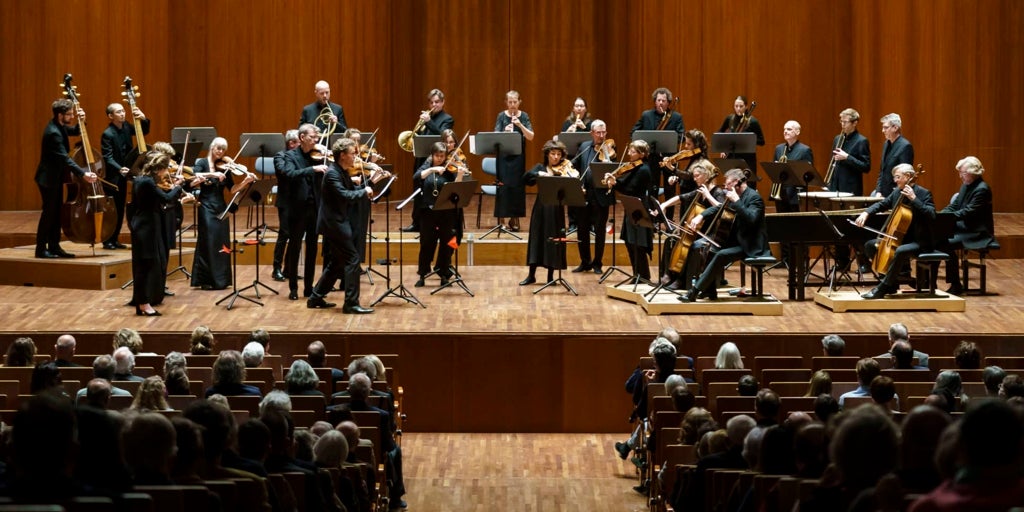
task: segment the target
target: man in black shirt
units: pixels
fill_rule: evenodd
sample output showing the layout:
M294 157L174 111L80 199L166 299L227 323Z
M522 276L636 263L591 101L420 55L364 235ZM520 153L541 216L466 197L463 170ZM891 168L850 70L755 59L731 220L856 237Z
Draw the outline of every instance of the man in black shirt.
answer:
M345 118L343 108L337 103L330 102L330 86L328 82L321 80L315 84L315 95L318 100L304 107L300 117L299 126L309 123L314 124L321 133L340 133L348 128ZM329 124L334 124L334 129L329 131ZM322 112L329 115L320 116ZM329 112L323 112L329 108Z
M120 103L111 103L105 110L111 122L102 134L101 141L102 155L106 169L110 170L106 180L116 186L117 191L105 184L103 189L107 195L113 197L116 209L117 219L114 231L103 243L104 249L123 249L128 247L118 241L123 223L129 173L138 155L131 137L149 134L150 121L137 106L133 111L133 116L141 121L142 134L137 134L133 123L126 123L126 111Z

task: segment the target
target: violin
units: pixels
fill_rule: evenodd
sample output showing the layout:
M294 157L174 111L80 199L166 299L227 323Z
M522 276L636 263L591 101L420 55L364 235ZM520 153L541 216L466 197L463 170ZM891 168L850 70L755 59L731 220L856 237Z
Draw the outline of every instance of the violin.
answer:
M644 164L643 159L638 158L638 159L628 163L620 165L616 170L606 175L602 182L607 187L609 187L609 193L612 186L611 182L611 178L617 179L636 168Z
M554 166L545 167L552 176L569 176L575 178L579 176L579 172L574 167L569 159L565 159Z
M691 159L696 156L701 154L700 148L696 148L691 150L683 150L669 157L664 158L659 165L662 167L669 167L676 164L676 162L686 159Z
M360 145L359 156L360 158L367 161L383 161L387 158L385 156L379 153L377 149L366 144ZM330 159L333 161L333 158Z
M328 151L326 147L318 144L313 147L315 148L309 153L310 157L316 160L331 162L333 163L335 160L332 152Z
M169 165L169 170L183 177L187 180L191 180L195 178L195 173L192 167L180 165L172 160Z
M248 170L246 166L237 163L230 157L225 156L216 161L214 166L217 170L226 174L229 172L238 176L244 176L252 174Z
M608 138L599 147L597 152L598 161L603 162L611 162L615 160L616 156L616 145L614 139Z

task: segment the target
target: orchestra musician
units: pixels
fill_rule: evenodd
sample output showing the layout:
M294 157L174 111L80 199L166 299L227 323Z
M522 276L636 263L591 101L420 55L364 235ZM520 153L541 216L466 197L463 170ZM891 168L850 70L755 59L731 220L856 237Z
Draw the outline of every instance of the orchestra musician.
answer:
M315 83L314 93L317 100L303 108L298 125L300 126L307 123L314 124L319 131L323 133L330 131L334 132L347 130L347 124L342 106L336 103L330 102L330 86L328 82L321 80ZM329 115L321 116L321 112Z
M115 228L111 236L103 242L103 248L108 249L123 249L128 247L120 243L119 238L124 218L127 193L126 181L130 178L129 173L134 162L128 160L134 146L132 137L137 135L134 124L126 122L126 111L120 103L112 103L105 109L110 122L102 133L101 140L101 149L105 167L113 171L108 174L107 181L116 186L116 191L104 183L104 193L114 199L117 215ZM150 121L139 108L135 107L133 111L133 116L141 121L143 136L149 133Z
M591 141L581 143L579 153L575 159L583 169L580 178L584 191L586 205L582 207L568 207L576 221L577 227L578 248L581 264L571 272L583 272L590 270L597 274L602 274L603 258L610 207L615 203L615 196L604 189L595 187L590 164L596 161L605 162L615 161L616 155L613 141L607 139L607 124L599 119L592 122L590 127ZM591 230L594 234L594 246L593 257L591 257Z
M912 256L932 249L931 225L935 218L935 210L930 191L915 183L909 184L917 175L912 165L908 163L900 163L891 171L896 187L884 200L870 206L856 218L855 223L862 227L871 214L891 210L901 201L912 211L912 219L906 233L896 249L880 283L870 291L861 296L866 299L878 299L898 290L898 279L900 272L906 265ZM878 239L866 242L865 249L866 255L870 258L874 258L878 249Z
M69 155L70 147L69 135L80 135L79 122L85 122L85 111L79 108L76 113L74 103L67 99L57 99L51 106L53 116L43 131L39 163L34 178L40 192L42 203L42 210L37 228L35 254L35 258L73 258L74 255L63 250L59 245L61 237L61 211L64 173L67 171L84 178L86 182L93 183L98 179L97 175L89 169L80 168Z
M131 304L135 305L137 316L161 316L152 306L162 303L166 281L166 271L169 249L167 242L169 238L166 232L166 207L176 203L182 189L183 177L169 177L170 157L160 150L155 149L145 154L145 162L133 183L133 214L129 221L131 236L132 267L134 284ZM164 184L172 186L166 191Z
M199 287L203 290L225 290L232 282L231 255L223 249L231 245L230 220L218 218L227 207L224 195L226 189L233 195L244 188L256 178L250 173L246 172L245 177L237 182L233 172L224 168L226 164L237 167L225 153L228 147L227 141L222 137L217 137L211 143L207 157L197 160L194 168L195 178L185 186L187 191L199 190L198 201L198 230L192 271L191 286Z
M674 186L678 183L678 190L681 195L697 189L691 170L703 161L707 160L708 148L706 136L701 130L691 129L683 133L682 151L694 152L695 154L687 160L687 164L681 168L678 163L669 164L670 155L662 159L661 167L674 171L668 178L668 183ZM666 198L670 196L666 192Z
M370 225L370 219L372 211L371 195L362 200L356 202L357 213L353 220L354 234L358 234L354 241L357 252L360 256L360 264L365 263L367 255L366 247L367 235ZM353 182L360 187L363 183L364 179L369 173L383 170L376 162L380 158L378 153L369 151L369 148L361 144L361 132L355 128L350 128L344 132L344 137L351 139L359 145L361 154L365 149L367 157L364 161L360 153L356 155L355 166L362 171L352 176Z
M275 176L278 181L277 188L277 200L275 201L279 222L278 235L274 250L272 280L283 282L286 278L282 271L287 246L289 239L288 204L288 179L284 172L287 160L286 153L299 145L299 139L298 130L292 129L284 132L285 149L276 153L273 157Z
M440 277L442 286L448 283L453 274L451 268L453 248L449 241L456 236L455 224L458 217L455 209L434 210L440 189L447 183L462 181L466 169L464 165L448 166L448 154L447 145L443 142L436 142L431 147L431 158L424 162L414 177L414 181L423 198L420 215L420 247L417 272L419 277L414 286L419 287L425 286L425 277L431 272L431 264L436 251L435 269Z
M684 302L694 302L700 297L717 301L717 286L728 263L742 258L770 256L764 212L764 203L760 196L747 182L752 176L745 169L731 169L725 173L724 184L726 202L721 205L709 208L692 219L689 224L689 229L698 230L707 219L713 219L720 216L719 211L723 208L735 215L728 236L718 239L721 247L713 251L713 255L698 279L685 296L677 297ZM709 230L715 226L708 226Z
M813 152L810 147L798 140L801 132L801 124L793 119L785 122L783 134L785 142L775 146L774 162L804 161L813 164ZM799 211L799 201L798 188L791 185L782 185L779 197L775 202L777 212L794 212Z
M354 169L359 150L358 144L351 139L341 138L334 143L332 150L334 161L324 173L322 190L317 217L317 229L330 244L331 249L324 253L325 261L323 271L307 301L307 307L312 309L333 307L337 304L325 301L326 295L332 290L336 281L341 278L344 291L343 313L364 314L372 313L373 309L360 306L360 271L359 256L355 249L353 228L350 216L354 209L352 202L373 194L369 185L358 187L349 176Z
M827 185L827 190L850 193L856 196L864 196L863 175L869 173L871 157L869 140L856 129L859 122L859 112L852 108L847 108L838 113L842 132L835 136L831 146L834 165L833 174ZM850 264L850 246L838 245L834 248L837 269L846 270ZM861 274L870 272L866 258L857 251Z
M637 166L618 177L611 173L605 174L605 183L616 192L622 194L639 198L645 207L649 207L650 195L653 179L651 170L646 163L641 163L649 156L650 148L646 141L640 140L634 140L627 147L624 165L632 164ZM624 214L620 235L620 239L625 243L632 267L633 275L649 281L651 277L648 260L653 250L653 229L646 227L642 227L631 221L627 210Z
M539 199L535 201L531 214L527 252L528 276L518 284L524 286L536 283L536 272L538 265L547 268L547 283L554 281L554 269L566 269L566 249L564 243L554 243L552 239L564 238L566 233L565 212L563 206L542 204ZM525 180L528 185L535 185L541 176L566 176L578 179L579 173L566 158L566 146L561 141L549 140L542 147L543 161L537 164L527 172Z
M503 155L496 160L497 188L494 216L498 218L499 225L505 217L509 218L509 230L516 232L520 230L519 217L525 216L526 193L524 180L525 168L525 148L527 140L533 140L535 134L528 114L520 110L521 99L519 91L511 90L505 94L506 109L500 112L497 117L494 132L514 132L522 134L520 155Z
M417 126L421 126L420 131L415 133L422 135L441 135L444 130L454 129L454 118L444 110L445 94L439 89L435 88L428 92L427 98L430 109L420 114ZM417 196L413 201L412 223L401 230L408 232L419 232L419 216L422 207L423 196ZM429 158L418 157L414 159L413 172L413 177Z
M298 300L298 271L299 255L304 243L305 249L303 281L304 285L303 297L311 297L315 275L317 248L317 215L320 198L320 176L327 172L329 165L325 149L318 145L319 135L316 127L308 122L298 128L299 146L285 152L282 164L282 173L287 183L284 193L279 193L278 200L284 200L287 212L289 238L285 254L284 273L289 283L289 300ZM314 150L322 151L321 158L314 158ZM354 219L347 220L354 223Z
M991 189L982 176L985 171L978 157L968 156L959 161L956 166L962 185L949 204L939 213L952 213L956 218L956 224L953 236L947 240L939 241L938 250L951 254L946 264L946 283L950 285L946 292L956 295L962 294L964 289L959 276L959 259L954 252L963 248L975 250L985 248L995 241L994 230L992 195Z
M754 133L756 137L756 146L765 146L765 140L758 119L752 115L748 115L749 106L746 96L740 95L735 98L733 106L735 112L724 119L719 131L729 133ZM743 159L752 173L749 186L756 189L756 180L757 158L756 153L738 153L720 154L720 158L736 158ZM743 121L746 115L746 122ZM741 128L741 124L746 125Z
M574 102L573 109L564 121L562 125L561 132L591 131L593 120L588 110L586 102L582 97L577 97Z
M900 164L914 165L914 152L912 144L901 133L902 122L901 117L895 113L891 113L881 118L881 128L886 141L884 145L880 166L880 173L872 196L888 197L896 187L892 172L895 167Z
M685 126L683 118L679 111L672 109L673 99L672 91L664 87L659 87L653 91L651 97L654 104L653 108L643 112L631 130L631 135L639 130L672 130L681 136L685 130ZM653 173L660 169L661 179L653 178L652 185L655 191L660 183L664 190L665 197L676 195L677 187L668 181L673 174L673 170L656 165L665 157L671 155L674 148L658 148L659 152L651 155L647 162ZM671 210L665 213L671 218L675 210Z
M719 205L725 200L726 191L716 185L714 177L717 170L709 159L701 159L687 169L697 187L690 191L670 198L660 205L661 211L676 204L680 204L682 213L680 217L682 222L688 207L694 200L705 209ZM684 263L682 272L676 273L670 270L670 261L673 255L674 244L666 244L662 257L660 268L662 274L661 279L666 289L673 290L688 289L692 281L700 271L703 261L704 246L708 243L702 237L695 236Z
M442 130L441 137L441 142L445 143L448 158L453 158L452 163L458 167L462 167L464 172L463 180L472 180L471 171L468 167L467 157L459 146L459 143L453 130L451 129ZM462 208L457 208L457 217L455 221L455 228L458 245L462 243L464 232L464 212ZM457 154L452 157L453 152Z
M161 210L163 232L166 238L166 246L168 254L164 261L163 271L165 275L171 249L177 248L177 233L181 226L184 218L183 202L194 200L194 196L190 194L183 194L185 186L182 186L174 196L175 200L168 203L163 203ZM167 156L171 160L169 164L174 170L168 171L170 175L178 176L179 165L173 160L176 153L172 145L166 142L158 141L151 146L151 151L160 153ZM174 178L157 181L158 186L165 192L172 191ZM176 295L165 286L164 295L171 296ZM129 217L129 228L131 222ZM134 206L130 207L134 210Z

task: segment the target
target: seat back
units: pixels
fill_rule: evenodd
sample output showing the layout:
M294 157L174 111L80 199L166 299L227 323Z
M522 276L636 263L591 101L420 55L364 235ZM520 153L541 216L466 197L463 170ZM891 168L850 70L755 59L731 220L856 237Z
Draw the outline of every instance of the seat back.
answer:
M482 163L481 168L484 173L492 176L496 176L496 157L487 157L482 159Z
M274 157L257 157L255 165L255 170L263 177L275 177Z

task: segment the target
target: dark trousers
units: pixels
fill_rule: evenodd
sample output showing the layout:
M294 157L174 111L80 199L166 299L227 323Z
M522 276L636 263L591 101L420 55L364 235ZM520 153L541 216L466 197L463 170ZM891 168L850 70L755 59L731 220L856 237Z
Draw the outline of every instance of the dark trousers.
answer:
M277 240L275 244L273 260L273 268L276 270L281 270L289 237L289 229L287 217L287 208L279 206L277 207L279 223Z
M964 240L973 235L961 234L956 234L953 237L938 243L937 250L947 253L949 257L946 262L945 278L945 282L951 284L961 284L958 251L964 249Z
M345 297L344 306L355 306L359 304L361 271L359 257L352 238L348 238L330 238L330 250L325 252L323 273L312 291L311 297L324 297L332 290L336 281L341 278Z
M713 286L717 286L720 281L725 268L728 264L742 258L746 255L741 247L737 245L735 246L727 247L713 253L713 256L697 281L695 286L697 290L702 292L707 291Z
M42 211L37 228L36 245L36 252L39 253L45 250L54 251L58 250L61 236L61 222L62 190L61 186L49 187L38 185L42 199Z
M591 202L587 206L569 208L569 212L575 212L577 230L578 248L581 261L581 265L603 266L603 256L606 238L606 227L609 216L609 208ZM591 233L592 228L594 232L594 249L593 258L591 258Z
M894 288L898 285L899 271L908 265L911 258L921 252L921 246L917 243L902 243L896 250L889 265L885 271L885 275L880 284L890 288ZM874 259L878 250L878 240L871 240L865 244L865 252L868 258Z
M649 280L651 276L648 259L648 249L644 247L640 247L634 244L625 243L633 271L633 275Z
M297 291L298 269L299 254L305 237L304 278L304 295L309 295L315 275L315 270L317 251L316 214L311 203L301 208L294 208L287 217L289 221L289 238L287 247L284 273L289 277L289 287L291 291Z
M456 210L449 210L437 211L426 208L420 211L420 247L417 272L422 278L431 272L431 265L435 252L437 253L436 267L440 276L448 279L452 274L450 269L452 261L453 249L447 244L455 234Z
M127 193L127 181L119 185L116 191L108 188L104 186L104 192L113 198L116 211L116 222L115 227L110 237L102 242L105 244L114 244L119 243L119 238L123 225L125 213L125 208Z

